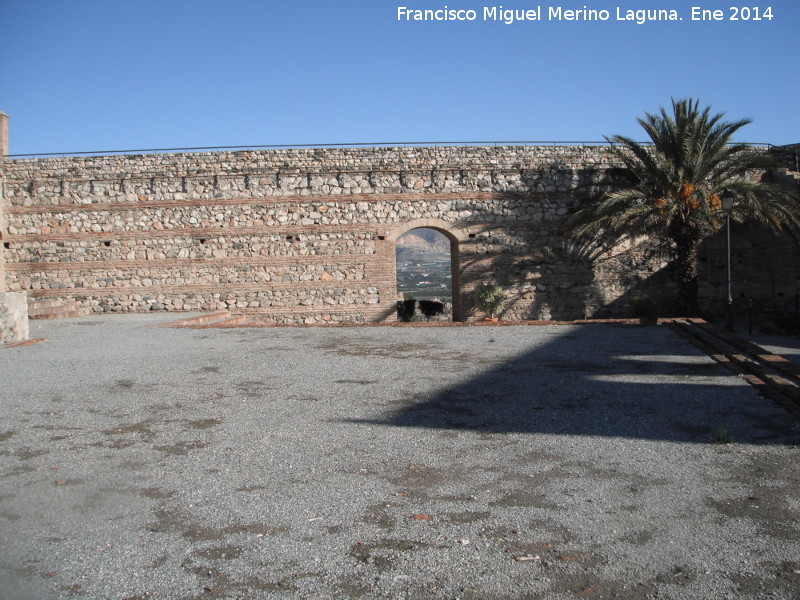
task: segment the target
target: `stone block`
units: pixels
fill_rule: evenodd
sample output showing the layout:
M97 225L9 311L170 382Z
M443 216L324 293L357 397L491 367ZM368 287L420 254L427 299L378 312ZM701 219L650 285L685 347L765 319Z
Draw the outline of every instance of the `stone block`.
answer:
M10 343L24 341L29 338L29 328L28 317L27 296L27 292L6 292L0 294L0 343Z

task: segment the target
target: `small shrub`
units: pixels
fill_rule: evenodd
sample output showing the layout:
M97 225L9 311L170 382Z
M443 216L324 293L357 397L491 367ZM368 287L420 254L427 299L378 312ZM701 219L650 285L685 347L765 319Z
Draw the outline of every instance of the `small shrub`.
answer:
M505 294L502 288L495 284L485 284L478 285L475 289L475 301L477 308L485 313L488 313L490 317L494 318L495 314L503 307L505 299Z
M714 431L714 443L719 445L726 444L730 444L731 442L727 429L723 427L717 427Z

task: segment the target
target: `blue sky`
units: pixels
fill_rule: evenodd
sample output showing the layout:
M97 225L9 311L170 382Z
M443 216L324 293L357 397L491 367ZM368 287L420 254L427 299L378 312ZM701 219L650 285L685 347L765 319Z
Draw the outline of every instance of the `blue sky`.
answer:
M429 0L224 0L100 0L0 0L0 109L10 116L10 150L11 154L210 146L461 141L599 141L604 135L621 134L644 139L635 117L669 104L672 97L696 97L733 120L748 116L755 122L741 130L741 142L800 143L798 42L800 3L795 0L749 0L748 6L771 7L772 20L730 21L732 0L584 0L580 2ZM528 21L509 24L483 20L484 6L547 11L551 8L609 10L609 21ZM413 9L475 9L479 18L473 21L398 22L398 5ZM616 20L616 11L647 9L677 10L683 21L638 23ZM722 10L724 21L691 21L690 6Z

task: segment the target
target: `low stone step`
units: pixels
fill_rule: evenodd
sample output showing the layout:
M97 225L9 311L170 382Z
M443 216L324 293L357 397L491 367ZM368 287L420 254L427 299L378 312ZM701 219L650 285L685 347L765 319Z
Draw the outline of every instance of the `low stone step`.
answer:
M79 307L75 302L61 299L43 299L41 300L29 300L28 305L28 315L30 319L42 319L40 320L63 318L74 318L88 315L90 313L89 309Z
M60 299L46 299L36 300L28 299L28 306L29 310L46 310L46 309L62 307L67 305L67 301Z
M229 318L201 325L200 328L213 328L236 327L244 325L252 321L252 319L245 315L239 315L237 316L232 316Z
M67 310L58 312L46 313L35 315L29 315L30 319L43 320L48 320L66 318L76 318L86 316L90 313L83 310Z
M230 311L220 311L218 312L209 313L181 320L167 325L169 327L186 327L188 328L204 326L224 321L232 317Z

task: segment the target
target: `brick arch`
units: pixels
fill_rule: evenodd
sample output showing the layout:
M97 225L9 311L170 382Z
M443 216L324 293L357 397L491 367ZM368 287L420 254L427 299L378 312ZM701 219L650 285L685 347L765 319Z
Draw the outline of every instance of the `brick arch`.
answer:
M467 232L450 222L441 219L431 218L421 218L400 223L387 233L386 238L389 241L394 242L402 235L414 229L423 228L427 228L436 230L445 235L452 242L458 243L464 241L468 237Z
M386 239L392 244L392 248L396 250L394 244L399 237L410 231L423 228L432 229L441 233L450 241L451 285L451 290L453 310L453 321L461 321L464 317L462 311L461 290L460 245L468 236L467 232L449 222L440 219L430 218L421 218L398 224L392 231L387 234ZM397 268L395 263L394 273L396 287L396 278Z

